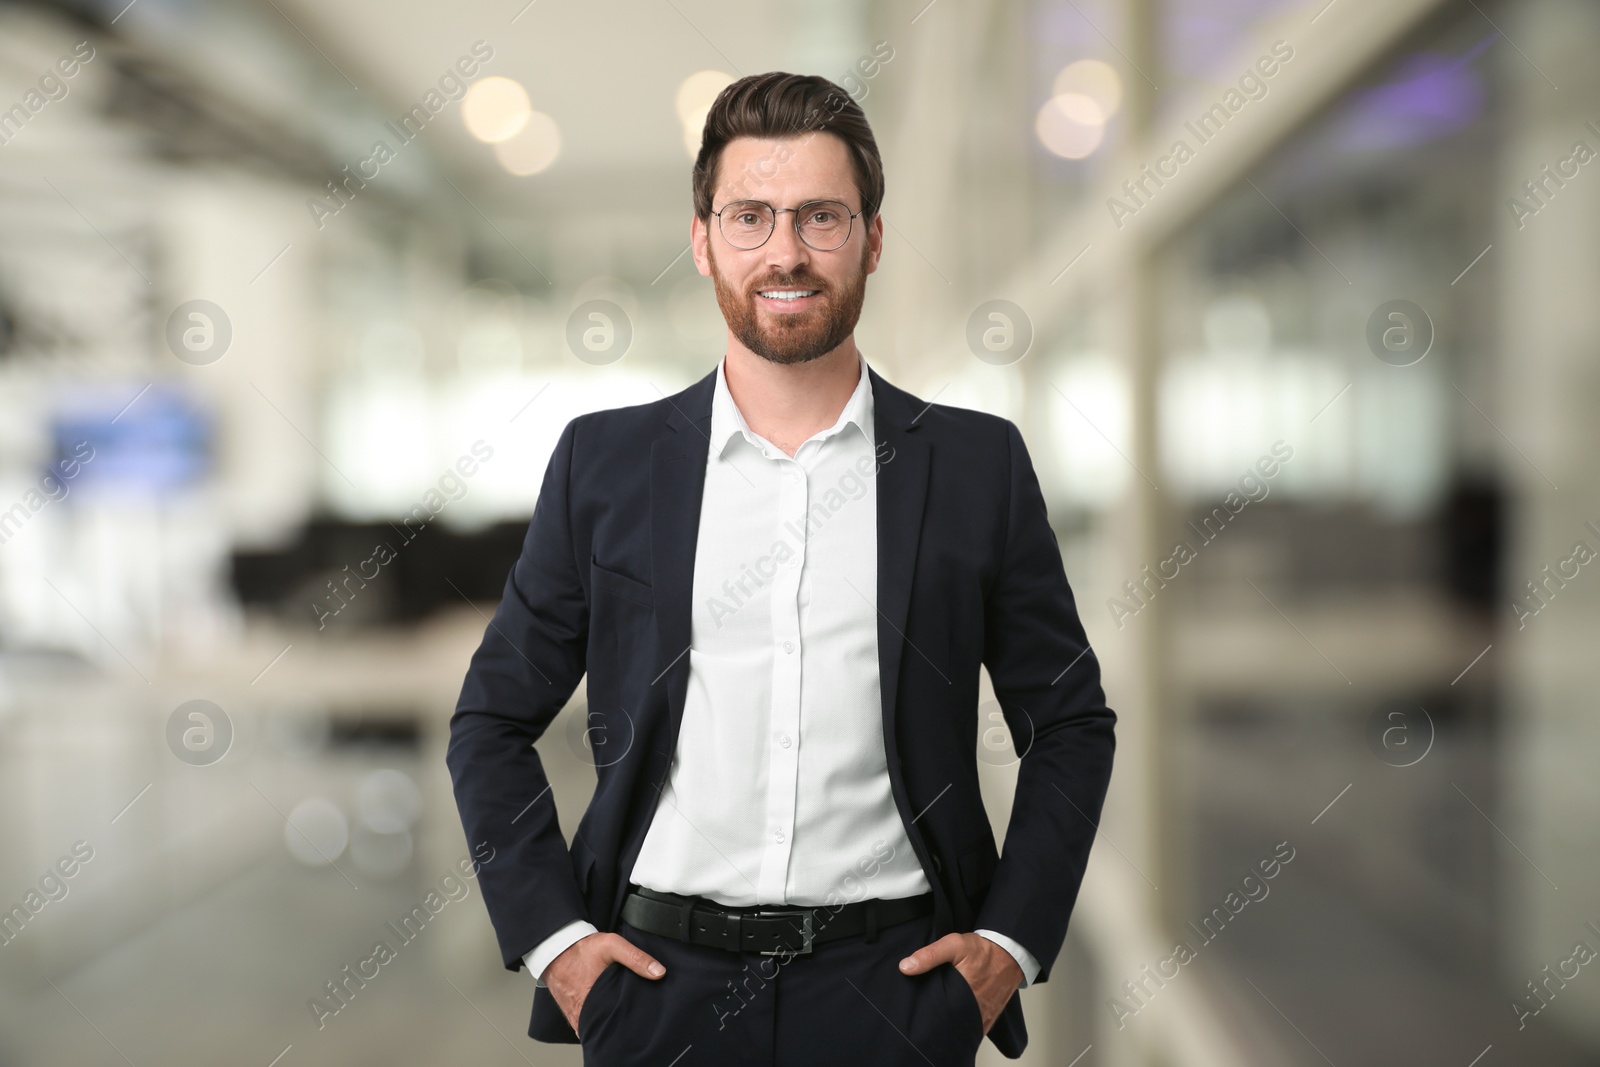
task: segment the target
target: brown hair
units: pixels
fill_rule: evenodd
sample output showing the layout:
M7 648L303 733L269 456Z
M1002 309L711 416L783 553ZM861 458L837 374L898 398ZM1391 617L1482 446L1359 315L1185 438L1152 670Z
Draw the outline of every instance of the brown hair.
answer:
M706 221L711 216L713 195L723 148L736 137L785 138L815 132L831 132L842 139L850 152L856 186L867 219L876 215L884 197L884 179L881 158L867 118L855 100L838 85L820 76L773 72L743 77L723 89L712 104L705 123L701 147L692 172L693 205L697 216ZM781 150L761 163L774 169L788 157Z

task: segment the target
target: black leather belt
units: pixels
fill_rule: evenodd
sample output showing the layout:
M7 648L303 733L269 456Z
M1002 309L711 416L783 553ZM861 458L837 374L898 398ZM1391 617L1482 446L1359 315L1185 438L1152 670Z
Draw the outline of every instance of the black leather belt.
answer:
M771 955L809 955L814 944L865 933L875 937L878 929L932 913L933 893L901 898L874 898L845 904L801 907L769 906L729 907L702 897L687 897L631 885L620 915L637 929L699 945Z

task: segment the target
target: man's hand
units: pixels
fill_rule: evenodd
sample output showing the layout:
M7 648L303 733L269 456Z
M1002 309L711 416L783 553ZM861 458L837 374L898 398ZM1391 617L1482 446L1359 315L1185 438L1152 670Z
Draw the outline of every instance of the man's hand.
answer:
M901 972L908 974L920 974L944 963L951 963L968 983L980 1007L985 1036L1025 977L1015 958L998 944L977 933L950 933L900 961Z
M600 974L611 962L616 961L643 977L657 979L665 974L664 965L623 937L614 933L597 932L583 937L559 954L546 968L542 978L573 1030L577 1032L579 1015L590 990Z

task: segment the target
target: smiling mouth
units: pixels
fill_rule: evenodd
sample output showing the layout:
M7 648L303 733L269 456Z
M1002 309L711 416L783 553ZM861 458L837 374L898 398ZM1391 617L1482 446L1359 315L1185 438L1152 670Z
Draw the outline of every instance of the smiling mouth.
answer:
M766 299L786 303L791 303L809 298L818 295L821 290L796 288L798 289L768 289L758 290L758 294Z

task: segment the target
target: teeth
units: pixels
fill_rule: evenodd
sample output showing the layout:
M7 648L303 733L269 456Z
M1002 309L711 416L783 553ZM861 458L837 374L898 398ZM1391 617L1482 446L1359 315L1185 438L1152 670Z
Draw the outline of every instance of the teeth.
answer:
M761 295L768 298L783 300L793 300L812 295L818 291L812 290L776 290L772 291L761 291Z

